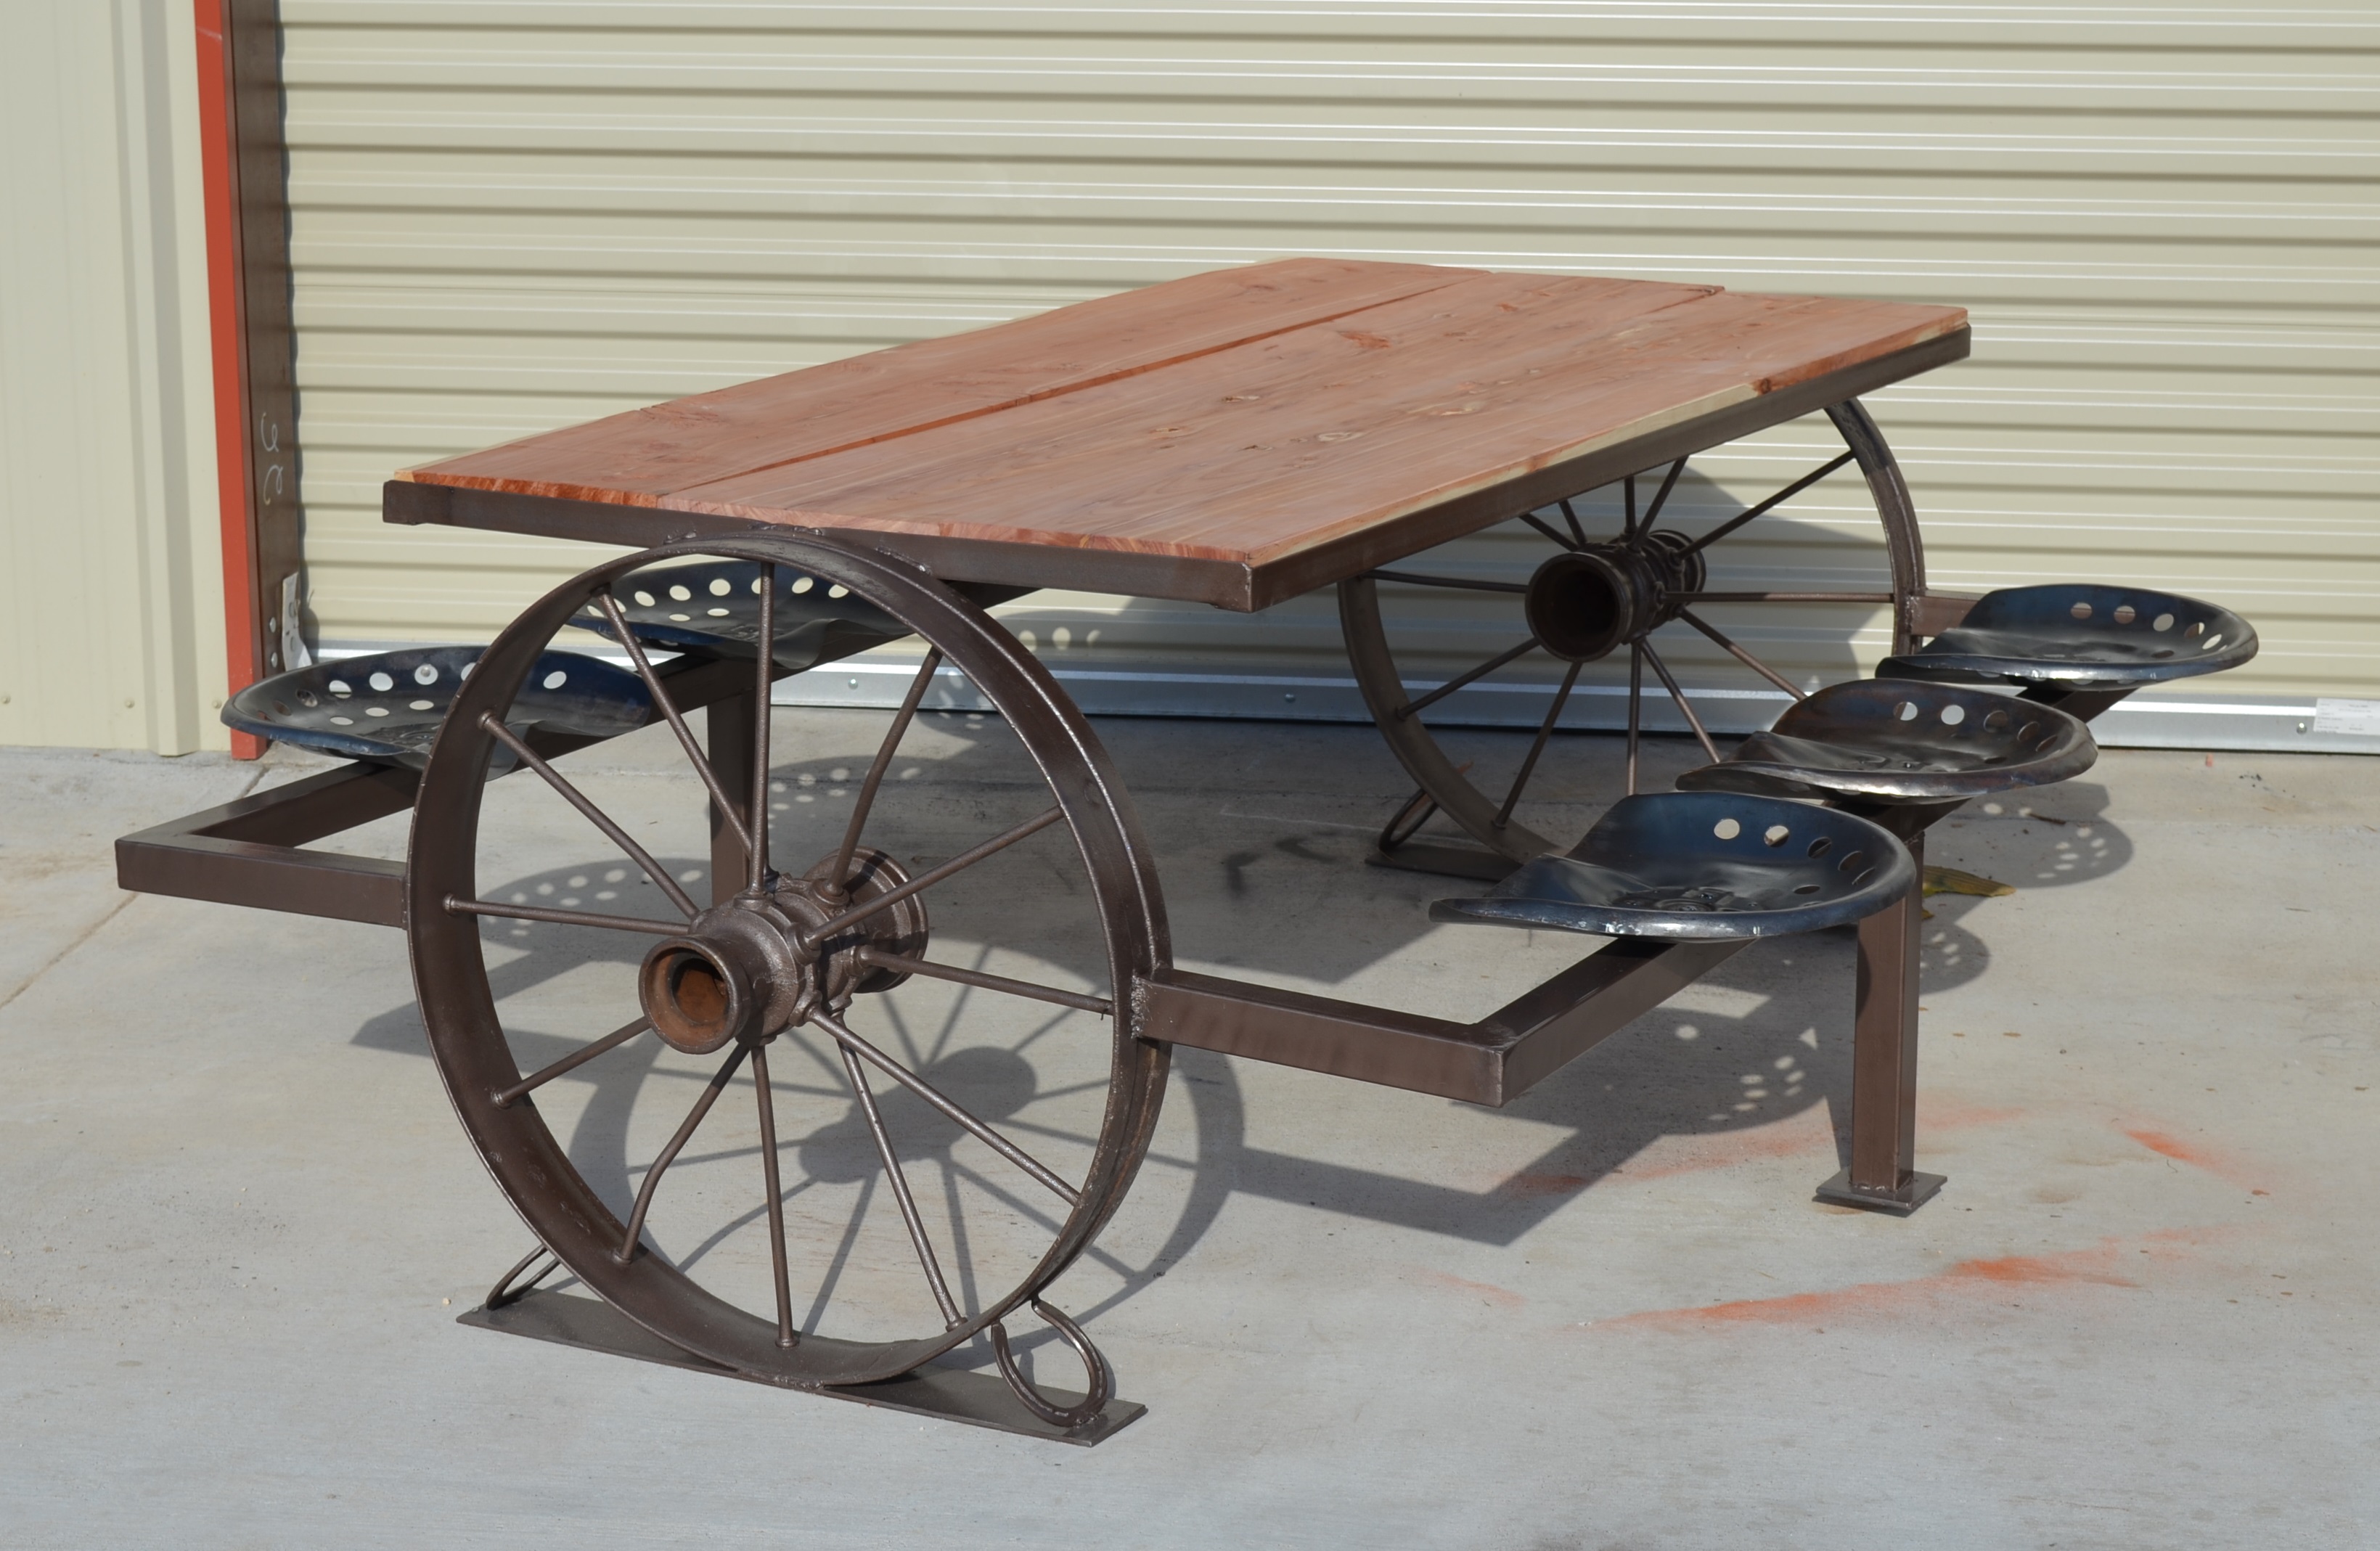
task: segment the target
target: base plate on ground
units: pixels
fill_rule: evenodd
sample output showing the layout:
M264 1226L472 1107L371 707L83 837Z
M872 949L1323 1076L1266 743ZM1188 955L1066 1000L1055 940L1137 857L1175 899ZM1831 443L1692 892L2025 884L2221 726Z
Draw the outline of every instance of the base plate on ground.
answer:
M1387 853L1375 849L1366 859L1367 865L1399 870L1496 882L1510 875L1521 865L1500 854L1463 842L1441 842L1430 841L1410 841Z
M1844 1169L1818 1187L1815 1197L1817 1201L1907 1217L1932 1198L1946 1182L1946 1176L1912 1171L1896 1191L1888 1192L1852 1189L1848 1169Z
M908 1374L870 1384L810 1389L807 1393L1079 1446L1095 1446L1146 1413L1145 1405L1115 1398L1096 1420L1070 1430L1047 1424L1026 1411L1003 1380L993 1374L929 1364ZM460 1324L725 1377L747 1379L747 1375L673 1346L599 1300L539 1290L495 1309L480 1306L457 1317ZM1043 1392L1062 1407L1080 1401L1080 1394L1053 1387Z

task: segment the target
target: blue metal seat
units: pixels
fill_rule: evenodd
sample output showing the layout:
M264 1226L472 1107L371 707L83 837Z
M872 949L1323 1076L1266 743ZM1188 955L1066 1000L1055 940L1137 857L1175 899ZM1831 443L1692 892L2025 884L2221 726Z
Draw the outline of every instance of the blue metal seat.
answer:
M2088 690L2133 688L2237 667L2254 657L2259 643L2252 628L2235 612L2200 600L2143 588L2075 583L1998 589L1976 601L1961 622L1913 652L1887 659L1877 671L1878 678L1908 678Z
M674 651L704 650L724 656L751 658L759 636L760 566L751 562L701 559L664 563L632 572L613 584L612 596L636 639ZM821 661L909 634L900 623L840 585L779 566L774 611L774 657L780 665L799 673ZM617 634L599 603L590 601L571 623L611 638Z
M1984 689L1902 679L1858 681L1829 686L1790 707L1770 730L1749 736L1724 761L1687 771L1676 781L1681 790L1741 792L1802 798L1844 798L1878 804L1958 801L2021 787L2046 785L2081 774L2095 763L2097 748L2086 726L2071 715L2046 705Z
M384 759L421 768L456 692L485 648L470 646L411 648L345 659L293 671L249 686L231 697L220 714L226 725L270 739L358 758ZM536 728L594 738L609 737L642 726L651 717L651 698L635 674L582 654L549 650L541 655L504 720L518 733Z
M1614 805L1572 851L1526 862L1483 898L1437 901L1429 909L1432 919L1627 937L1702 940L1765 938L1853 923L1888 907L1917 884L1916 867L1902 842L1873 822L1843 811L1760 796L1712 792L1682 792L1628 797Z

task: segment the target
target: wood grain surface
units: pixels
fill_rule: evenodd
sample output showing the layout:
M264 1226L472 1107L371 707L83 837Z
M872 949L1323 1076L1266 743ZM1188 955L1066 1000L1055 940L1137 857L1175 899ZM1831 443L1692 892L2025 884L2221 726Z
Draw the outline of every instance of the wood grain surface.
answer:
M485 491L649 506L719 518L1026 546L1109 551L1250 571L1465 496L1964 330L1962 309L1721 291L1718 287L1294 259L1187 278L983 331L896 348L595 422L411 471L412 479Z
M1061 394L1151 370L1274 333L1322 322L1481 273L1455 268L1293 258L1196 275L968 333L914 343L628 412L405 471L398 477L438 484L647 505L686 487L933 429Z

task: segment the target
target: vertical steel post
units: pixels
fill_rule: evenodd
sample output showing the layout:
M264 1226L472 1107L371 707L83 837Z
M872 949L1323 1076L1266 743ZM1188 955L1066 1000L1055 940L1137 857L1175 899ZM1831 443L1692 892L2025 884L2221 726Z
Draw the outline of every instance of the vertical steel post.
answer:
M766 801L766 793L752 791L755 758L755 696L749 689L714 701L705 710L708 758L723 792L735 806L746 833L753 831L753 803ZM735 824L729 822L710 804L711 903L724 903L744 888L750 859Z
M1850 1166L1818 1189L1819 1199L1906 1215L1940 1189L1944 1177L1914 1171L1916 1072L1918 1047L1919 952L1923 915L1924 835L1920 832L1906 838L1918 875L1903 900L1863 921L1858 927Z

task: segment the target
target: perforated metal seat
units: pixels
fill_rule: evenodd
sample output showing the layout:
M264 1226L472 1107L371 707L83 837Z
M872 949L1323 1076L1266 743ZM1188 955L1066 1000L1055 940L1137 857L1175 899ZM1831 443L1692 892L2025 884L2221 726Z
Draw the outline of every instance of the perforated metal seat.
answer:
M225 725L273 740L358 758L387 759L420 768L456 693L485 648L472 646L416 648L349 658L287 673L249 686L230 698L221 713ZM592 657L551 650L542 655L505 718L516 733L537 727L596 739L638 729L648 721L652 702L638 677Z
M1730 791L1803 798L1848 798L1884 803L1957 801L2016 788L2050 784L2080 774L2095 761L2097 747L2083 722L2054 708L1982 688L1906 680L1860 681L1828 687L1789 708L1771 730L1748 736L1726 760L1688 771L1676 781L1681 790Z
M698 649L749 658L759 636L760 566L747 561L699 560L657 565L631 573L615 582L611 593L638 640L674 650ZM798 672L827 659L909 634L895 619L838 585L780 566L774 611L776 661ZM589 602L572 623L610 638L616 634L599 603Z
M1978 600L1961 622L1914 652L1887 659L1877 671L1878 678L1910 678L2091 689L2136 687L2234 668L2254 657L2258 644L2254 630L2235 612L2204 601L2143 588L2073 583L2001 589Z
M1790 934L1852 923L1887 907L1916 884L1915 866L1903 844L1876 824L1845 812L1766 797L1726 793L1682 792L1629 797L1613 806L1570 854L1545 855L1522 866L1483 898L1436 902L1431 919L1617 936L1682 939L1741 939Z

